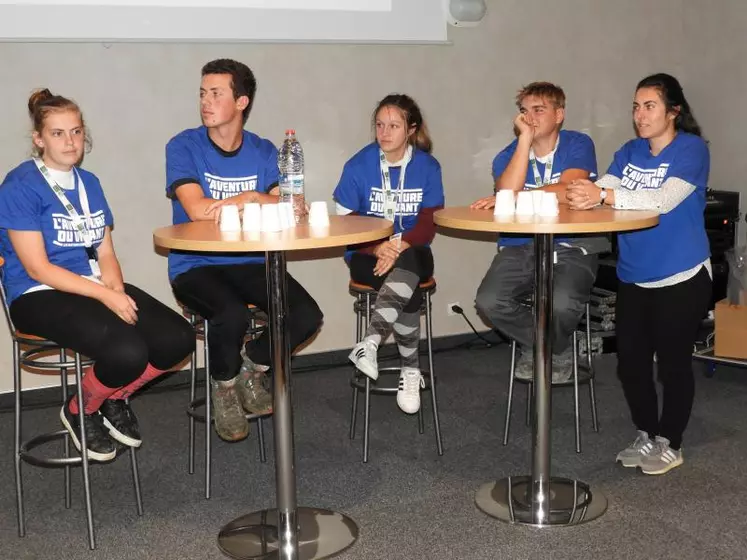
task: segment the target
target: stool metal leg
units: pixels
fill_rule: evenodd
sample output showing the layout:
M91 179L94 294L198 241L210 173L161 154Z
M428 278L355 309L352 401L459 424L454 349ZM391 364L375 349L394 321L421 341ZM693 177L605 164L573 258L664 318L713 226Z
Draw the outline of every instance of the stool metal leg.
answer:
M526 416L525 423L527 427L530 426L531 421L533 394L533 382L527 383L526 398Z
M363 453L363 462L368 463L369 437L370 413L370 378L366 375L365 384L364 416L364 430Z
M574 330L572 337L572 348L573 354L572 361L574 384L573 382L574 396L574 411L575 433L575 437L576 453L581 453L580 430L579 396L578 377L578 339L577 332Z
M417 411L418 419L418 430L421 435L424 433L424 418L422 402L421 400L421 405ZM421 341L419 338L417 351L419 357L420 351ZM431 382L433 380L431 372L433 368L429 365L429 374ZM402 365L400 362L400 375L402 370ZM419 392L422 396L422 391L420 388ZM420 317L418 319L420 322Z
M23 496L20 449L21 439L21 394L20 361L20 348L18 342L13 337L13 363L14 385L14 460L16 489L18 533L20 538L25 536L25 522Z
M509 385L507 398L506 413L504 424L504 430L503 445L506 446L508 442L511 418L514 383L514 379L516 359L516 350L517 346L516 341L512 340L511 343L511 362L509 374Z
M428 353L430 382L432 405L433 418L437 444L437 449L439 457L443 455L443 445L438 411L436 382L434 370L432 338L432 325L431 302L431 296L430 292L426 292L426 336Z
M361 307L363 300L360 294L358 294L354 306L356 321L356 336L355 340L356 344L361 341L363 330L362 323L364 315L361 310ZM358 405L359 391L357 387L353 387L351 411L350 431L349 438L351 440L355 438L357 419L357 409ZM353 380L357 376L356 369L353 366Z
M593 363L593 359L591 347L590 311L590 305L587 301L586 308L586 333L587 359L587 365L590 377L589 382L589 391L593 428L595 432L599 432L597 412L597 407L595 395L595 373Z
M191 414L188 415L189 423L189 440L188 463L188 474L194 474L195 437L195 420ZM195 345L195 349L192 354L190 368L190 404L194 401L196 394L196 390L197 350ZM194 314L190 314L189 320L194 330L196 319Z
M421 436L424 432L424 417L422 403L420 407L418 410L418 431Z
M211 387L209 360L209 355L208 332L209 328L207 319L203 319L204 346L205 392L205 498L210 500L211 490L211 446L212 424Z
M597 416L597 407L595 393L595 381L592 377L589 381L589 393L591 406L592 416L592 425L595 432L599 433L599 428Z
M142 499L136 451L135 447L131 447L129 452L130 454L130 458L133 482L133 486L135 495L138 516L142 516L144 512L143 509Z
M133 486L135 495L138 516L143 516L143 508L138 466L136 452L136 448L130 447L129 451L133 482ZM129 398L125 402L129 404Z
M370 414L370 385L371 379L366 375L365 391L364 414L364 426L363 459L364 464L368 462L369 442ZM370 323L371 307L371 297L369 293L366 293L365 298L366 302L365 307L365 323L367 328Z
M87 524L89 540L89 546L91 550L96 548L93 521L89 468L89 463L87 453L87 441L84 427L85 423L85 403L81 392L82 384L82 375L81 358L79 353L75 351L75 373L78 396L78 400L80 432L78 436L81 446L82 467Z
M358 391L357 387L353 387L352 401L350 422L350 426L349 439L355 439L357 419ZM355 369L353 374L355 377Z
M71 469L70 465L65 465L64 470L64 504L66 509L71 509ZM62 404L65 407L68 397L68 380L67 378L68 372L67 368L60 368L61 378ZM63 441L63 455L66 459L70 457L70 438L66 431ZM60 349L59 354L60 363L66 362L66 354L64 349Z
M257 418L258 430L258 438L259 446L260 460L262 463L266 463L265 439L264 436L264 422L262 417Z

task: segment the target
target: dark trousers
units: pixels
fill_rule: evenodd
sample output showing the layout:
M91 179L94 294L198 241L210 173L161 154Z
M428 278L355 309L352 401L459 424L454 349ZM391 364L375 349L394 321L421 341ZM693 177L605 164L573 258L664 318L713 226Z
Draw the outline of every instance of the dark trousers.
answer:
M269 304L267 290L266 268L264 263L252 264L226 265L196 267L176 277L171 285L177 299L209 321L209 340L211 376L217 380L229 380L237 375L241 365L240 352L249 322L248 303L269 314ZM295 348L312 336L321 326L323 315L316 302L300 284L288 274L286 279L289 316L286 323L291 349ZM270 333L266 330L262 335L246 344L247 355L257 364L271 365Z
M704 266L695 277L676 285L659 288L647 288L620 282L618 287L616 309L616 325L618 366L617 370L636 428L645 431L652 437L659 435L668 439L672 448L679 449L690 417L694 396L694 378L692 366L692 353L699 326L707 312L711 296L711 279ZM658 378L662 386L663 407L660 417L654 377L654 353L656 354Z
M409 248L403 252L395 262L393 267L408 271L418 275L421 283L427 281L434 273L434 261L430 247L417 246ZM373 271L378 258L373 255L355 252L352 256L349 264L351 278L354 282L370 286L376 290L380 290L388 275L375 276ZM422 303L422 290L417 286L411 299L403 309L404 313L413 313L419 310Z
M167 370L177 364L193 351L195 343L194 334L189 324L183 317L135 286L125 283L125 292L136 302L138 319L136 325L129 325L98 300L80 295L53 290L45 290L22 295L11 303L10 314L16 328L24 333L39 336L53 341L61 346L78 352L94 360L96 377L102 384L110 388L119 388L137 379L144 371L148 363L161 370Z
M475 300L476 308L492 326L524 347L532 348L534 339L534 319L532 307L525 302L530 301L534 291L535 258L533 242L518 246L507 246L498 251L478 290ZM557 262L553 268L553 281L552 344L554 354L560 354L570 346L570 339L582 316L596 277L598 262L597 255L584 254L580 249L556 246Z

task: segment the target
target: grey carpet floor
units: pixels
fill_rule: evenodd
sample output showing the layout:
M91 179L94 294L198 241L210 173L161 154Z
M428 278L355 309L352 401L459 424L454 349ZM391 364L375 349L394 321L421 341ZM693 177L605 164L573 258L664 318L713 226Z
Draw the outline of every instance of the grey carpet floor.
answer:
M621 391L614 375L615 358L607 355L598 361L598 397L601 432L592 432L587 393L582 388L582 454L574 453L572 389L553 391L553 474L581 479L609 497L609 509L602 518L580 527L541 529L510 526L483 514L473 503L480 484L508 475L528 474L532 439L523 421L524 391L517 393L511 439L506 448L501 443L508 363L506 347L488 349L445 352L436 357L445 456L437 457L430 406L426 406L426 432L419 436L416 419L400 413L392 397L373 397L370 463L360 463L361 439L348 440L350 393L347 367L299 375L294 379L298 504L334 509L350 515L360 526L360 540L339 558L350 559L631 559L648 558L690 560L747 558L747 476L743 466L747 457L746 370L720 367L712 380L702 376L702 366L696 364L697 392L695 407L684 445L685 465L663 477L650 477L614 464L614 455L634 437ZM187 426L185 411L186 389L147 392L133 402L145 437L139 456L145 515L136 516L127 455L91 469L98 550L88 551L79 471L73 471L73 509L63 509L61 471L24 466L27 537L17 537L12 462L12 413L0 413L0 558L5 559L217 559L223 557L215 543L220 526L237 516L273 505L274 489L271 421L267 430L269 461L259 463L256 431L244 442L229 445L214 438L213 497L205 501L202 486L203 460L198 452L196 475L186 474ZM58 425L56 406L29 411L25 417L26 434ZM198 450L204 440L198 431Z

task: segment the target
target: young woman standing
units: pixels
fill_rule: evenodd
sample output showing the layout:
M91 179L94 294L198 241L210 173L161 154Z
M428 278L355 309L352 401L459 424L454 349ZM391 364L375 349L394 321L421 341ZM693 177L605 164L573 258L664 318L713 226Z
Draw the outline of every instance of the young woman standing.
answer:
M700 323L706 314L711 297L711 278L710 251L703 218L710 161L708 148L678 81L668 74L655 74L644 79L637 85L633 107L633 119L638 137L628 142L617 152L607 173L598 182L578 181L568 187L568 198L573 209L588 209L601 204L628 210L657 210L661 214L659 224L654 228L620 235L617 271L619 282L616 309L618 372L638 435L634 442L616 457L625 467L641 467L645 474L663 474L683 463L682 438L690 417L694 396L694 377L692 367L692 350ZM663 387L663 408L660 416L654 377L654 355L657 362L658 377Z

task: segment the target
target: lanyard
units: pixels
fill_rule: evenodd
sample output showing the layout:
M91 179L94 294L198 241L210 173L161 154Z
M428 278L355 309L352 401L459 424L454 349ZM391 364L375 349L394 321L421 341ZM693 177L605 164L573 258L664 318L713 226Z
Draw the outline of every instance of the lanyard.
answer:
M380 167L382 179L382 188L384 196L384 215L385 219L394 222L396 211L396 202L394 193L392 192L391 181L390 166L383 151L380 149ZM397 200L401 200L405 182L406 168L412 156L412 147L408 145L401 168L397 189ZM402 213L399 216L399 227L402 231Z
M97 277L101 275L97 260L98 260L96 249L93 245L94 236L92 232L93 226L88 199L84 184L76 169L74 167L75 180L80 200L81 207L85 217L85 221L70 202L65 194L64 190L53 178L48 169L41 160L37 158L32 158L35 164L60 202L67 212L71 219L73 226L81 235L93 274Z
M539 188L549 185L551 183L554 157L557 150L560 138L558 137L555 147L549 156L545 165L544 178L541 178L538 170L536 158L533 150L530 150L530 162L532 166L535 185Z
M541 178L539 172L535 158L531 158L531 162L533 170L534 180L536 187L540 188L549 184L552 178L553 156L551 155L548 160L545 166L544 178Z

